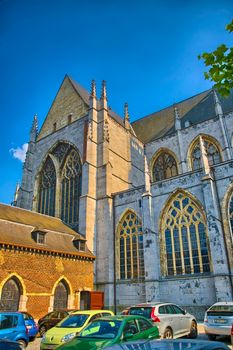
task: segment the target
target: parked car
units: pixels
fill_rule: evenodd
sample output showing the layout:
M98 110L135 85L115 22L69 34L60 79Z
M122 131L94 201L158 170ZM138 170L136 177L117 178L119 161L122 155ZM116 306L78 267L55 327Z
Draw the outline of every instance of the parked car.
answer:
M111 316L97 319L93 321L78 334L74 339L67 343L59 346L55 349L64 350L82 349L89 350L95 350L100 349L117 344L121 344L130 340L149 339L159 338L159 332L157 327L153 325L150 321L145 318L141 316L130 316L119 315L115 316Z
M104 316L114 315L113 311L107 310L84 310L82 311L78 311L74 312L68 316L60 322L54 327L47 331L44 335L41 342L41 349L54 348L58 345L69 341L73 338L86 326L92 321L97 318Z
M0 339L0 350L21 350L22 348L18 342L13 341L4 339Z
M28 333L29 339L30 341L34 340L38 332L38 326L33 317L27 312L20 312L23 314L26 327L28 329Z
M204 326L205 332L210 340L215 340L217 335L226 335L230 336L233 322L233 302L219 302L214 304L206 311L204 319Z
M49 329L53 327L63 319L66 317L75 310L57 310L48 313L44 316L38 320L38 322L39 332L41 336Z
M173 340L167 339L162 339L160 340L150 340L148 341L142 340L131 342L129 342L126 344L117 345L106 347L105 350L146 350L144 349L151 350L190 350L230 350L224 343L218 342L212 342L203 340L183 339L177 339Z
M188 336L191 338L196 338L198 334L196 318L175 304L169 303L157 302L150 303L140 304L129 308L128 315L140 315L145 317L153 322L153 324L158 326L159 332L161 337L169 339L174 338L178 338L184 336Z
M28 335L28 331L26 327L23 314L18 312L0 312L0 339L5 339L9 340L16 341L20 344L21 348L21 349L25 349L28 343L29 339Z

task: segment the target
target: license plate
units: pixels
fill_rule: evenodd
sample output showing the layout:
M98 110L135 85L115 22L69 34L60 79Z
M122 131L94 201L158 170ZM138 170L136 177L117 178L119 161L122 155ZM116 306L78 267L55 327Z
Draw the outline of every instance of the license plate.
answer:
M46 346L45 350L51 350L55 349L56 345L46 345Z
M220 323L220 324L228 322L224 319L216 319L215 318L214 323Z

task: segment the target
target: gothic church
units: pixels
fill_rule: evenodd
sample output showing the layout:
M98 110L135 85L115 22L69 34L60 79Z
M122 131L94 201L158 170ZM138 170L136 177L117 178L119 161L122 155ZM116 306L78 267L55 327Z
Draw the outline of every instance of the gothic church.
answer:
M225 100L213 90L209 90L130 123L127 103L123 119L108 107L105 81L102 85L101 97L97 98L95 82L92 82L90 93L66 75L39 133L36 116L31 129L29 145L23 170L23 176L16 203L19 207L62 219L63 222L85 238L89 250L95 255L94 280L96 290L104 291L106 307L118 309L137 303L158 300L174 302L202 316L207 306L219 300L232 300L233 294L233 94Z

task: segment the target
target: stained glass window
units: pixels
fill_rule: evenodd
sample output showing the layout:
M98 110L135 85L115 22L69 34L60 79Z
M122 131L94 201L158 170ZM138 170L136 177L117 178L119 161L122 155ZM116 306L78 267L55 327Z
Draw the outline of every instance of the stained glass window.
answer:
M162 152L155 161L153 167L153 181L158 181L166 179L177 175L178 174L178 170L176 162L173 156L166 152Z
M214 143L207 139L203 138L204 144L206 151L207 156L209 163L210 167L211 166L220 162L221 158L220 153L218 148ZM202 167L202 158L200 146L199 139L194 144L191 156L192 168L194 170L201 169Z
M135 213L129 210L124 216L120 222L118 226L117 242L118 256L119 278L124 280L127 279L144 279L144 262L143 239L142 228L141 221Z
M72 228L77 229L78 222L79 206L79 199L81 192L81 164L78 152L76 150L72 149L67 156L62 172L61 181L62 185L61 188L61 219L72 227Z
M168 206L164 216L162 227L163 240L164 244L166 258L165 275L169 276L210 272L210 265L209 252L206 231L206 225L204 216L194 201L184 193L179 193Z
M56 215L55 214L55 206L56 184L56 173L55 168L53 162L50 157L48 157L44 165L40 175L39 197L38 204L38 212L52 216Z

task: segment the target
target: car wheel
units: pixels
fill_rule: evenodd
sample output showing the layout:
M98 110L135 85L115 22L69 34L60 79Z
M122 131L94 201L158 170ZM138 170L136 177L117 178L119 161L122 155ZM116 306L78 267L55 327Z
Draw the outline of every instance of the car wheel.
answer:
M173 333L171 329L172 328L166 328L164 332L163 337L165 339L172 339L173 337Z
M18 342L20 347L22 350L26 349L27 345L27 344L23 339L20 339L16 341Z
M47 330L45 326L43 325L39 328L39 332L41 336L42 337Z
M208 339L211 340L216 340L216 335L212 334L207 334Z
M197 324L196 321L193 320L191 324L190 332L188 336L192 339L197 338L198 332L197 328Z

